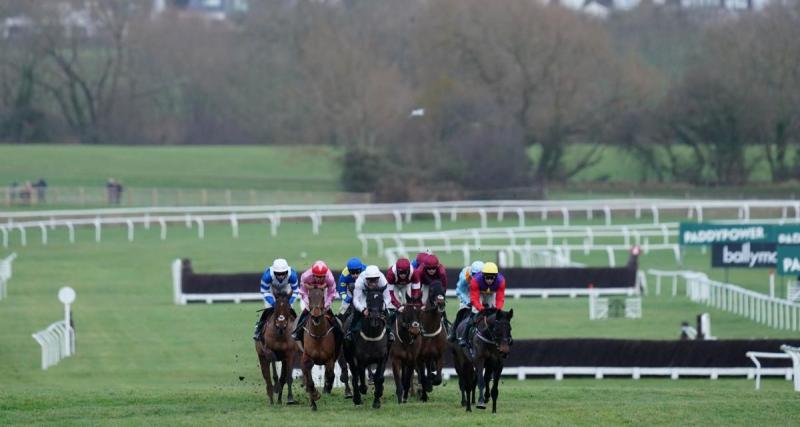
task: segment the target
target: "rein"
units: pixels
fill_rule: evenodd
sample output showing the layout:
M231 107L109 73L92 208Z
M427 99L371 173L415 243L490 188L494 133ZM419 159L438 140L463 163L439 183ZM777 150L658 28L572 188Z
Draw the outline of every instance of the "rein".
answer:
M402 330L399 328L398 321L399 320L396 316L395 321L395 331L398 331L395 335L400 343L402 344L406 344L407 343L403 340L400 331ZM416 339L416 337L412 335L410 340L407 344L413 344Z

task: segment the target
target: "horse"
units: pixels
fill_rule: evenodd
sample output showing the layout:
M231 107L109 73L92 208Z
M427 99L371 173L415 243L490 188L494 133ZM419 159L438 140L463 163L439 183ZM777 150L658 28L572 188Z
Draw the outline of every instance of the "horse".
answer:
M396 389L398 404L406 403L411 386L411 382L415 369L421 378L423 374L423 368L418 356L422 344L419 338L421 331L421 326L418 320L419 316L419 307L414 304L404 304L401 311L397 310L393 328L396 338L390 349L392 361L392 368Z
M421 310L420 317L422 341L419 357L423 369L420 378L421 387L420 400L427 401L427 393L432 391L432 386L441 384L442 380L443 359L444 353L448 346L447 333L444 323L445 299L445 292L441 282L435 281L429 287L428 298L426 302L426 307Z
M350 368L352 380L353 404L362 405L361 395L367 392L365 373L368 366L372 364L376 366L373 376L374 390L373 408L380 408L381 404L380 400L383 394L384 373L388 355L388 339L386 332L386 320L384 313L383 289L364 289L367 302L367 314L364 318L360 333L354 335L353 340L344 344L344 354Z
M472 335L468 338L473 350L472 355L464 355L474 364L474 372L477 377L478 395L478 402L476 406L479 409L486 409L485 402L489 400L490 392L488 385L491 384L492 413L496 413L499 381L503 370L504 360L510 351L510 346L512 341L510 321L513 317L513 309L507 312L498 309L490 308L481 311L476 319ZM470 379L468 373L465 377L465 383ZM463 332L464 326L459 326L459 332ZM471 392L474 393L474 385ZM462 389L462 400L464 399Z
M352 391L350 386L349 369L345 358L342 351L340 355L337 359L337 363L340 368L340 380L344 385L344 399L352 399ZM347 327L347 320L352 314L354 306L350 305L345 313L340 313L336 317L340 330L345 331Z
M308 293L309 307L309 319L304 328L301 363L305 387L308 394L312 411L317 411L316 401L320 399L320 394L315 387L311 373L314 365L325 365L325 390L331 390L334 379L334 365L339 355L339 346L333 332L335 327L334 320L328 317L324 306L325 298L325 289L316 287L309 287Z
M292 375L292 370L294 366L296 353L296 346L294 341L291 337L291 331L297 316L289 303L289 295L279 293L275 298L274 312L267 318L263 333L262 340L255 343L256 352L258 356L262 374L266 382L266 391L270 404L274 404L273 393L273 378L278 387L278 403L281 404L284 385L288 384L287 404L295 404L292 389L293 380ZM281 372L279 379L276 374L276 362L281 362Z

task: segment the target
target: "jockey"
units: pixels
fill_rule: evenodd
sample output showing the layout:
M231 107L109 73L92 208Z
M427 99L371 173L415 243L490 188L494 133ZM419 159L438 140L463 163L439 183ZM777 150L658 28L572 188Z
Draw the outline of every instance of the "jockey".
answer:
M487 262L484 265L481 273L475 275L470 284L470 299L472 307L472 315L468 318L466 327L462 336L459 336L459 345L466 348L471 328L480 312L487 308L494 308L499 310L503 308L506 284L504 276L498 272L498 268L496 264L492 262Z
M450 334L448 338L449 341L454 342L456 338L456 327L464 318L470 311L470 305L469 286L473 277L482 271L484 264L482 261L474 261L471 265L464 268L459 275L459 279L456 286L456 292L459 299L459 309L454 323L455 327L451 328Z
M397 309L411 300L420 300L422 295L419 283L412 282L413 269L410 261L406 258L399 258L397 262L389 267L387 271L386 277L389 287L389 292L391 300L392 308Z
M364 317L366 317L368 313L366 290L382 290L384 315L386 315L386 310L391 304L391 299L389 293L389 286L386 278L376 265L369 265L358 278L355 283L353 297L353 304L354 310L350 328L345 337L345 340L352 341L353 337L353 333L361 331ZM389 321L385 323L389 343L394 342L394 336Z
M302 341L303 337L303 329L309 313L308 288L325 288L326 292L324 304L324 308L327 314L332 316L330 309L331 304L336 296L335 284L333 275L326 264L322 261L317 260L312 266L301 275L300 281L299 294L301 298L303 309L292 336L296 341ZM334 327L338 322L333 322Z
M439 262L438 256L429 253L424 259L424 263L421 268L416 269L412 276L412 282L421 286L423 306L427 305L429 291L429 287L433 282L437 281L441 283L444 291L447 291L447 276L445 266ZM447 328L451 326L447 318L446 311L443 314L443 319Z
M253 339L261 342L263 334L263 330L266 320L274 310L275 298L275 294L283 294L290 295L289 304L292 305L298 296L298 276L296 271L290 267L285 259L279 258L274 260L272 266L266 269L263 274L260 283L260 290L266 307L256 325Z
M427 304L428 293L429 287L432 282L437 281L441 282L445 291L447 288L447 278L445 266L440 263L438 257L432 254L426 256L423 266L424 267L415 269L412 276L412 282L421 286L423 304Z
M432 251L428 250L427 251L418 253L414 260L411 261L411 265L414 270L416 270L420 268L420 266L424 265L426 260L429 255L432 255Z
M353 289L354 284L359 275L364 271L366 267L359 258L354 257L348 260L346 267L341 272L336 289L342 301L339 314L342 314L346 313L352 301Z

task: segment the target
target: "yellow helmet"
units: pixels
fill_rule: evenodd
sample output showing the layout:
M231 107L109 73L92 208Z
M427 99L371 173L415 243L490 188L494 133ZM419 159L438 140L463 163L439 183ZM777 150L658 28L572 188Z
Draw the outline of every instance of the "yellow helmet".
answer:
M496 264L492 262L486 262L483 267L482 269L482 273L485 274L498 274L498 268Z

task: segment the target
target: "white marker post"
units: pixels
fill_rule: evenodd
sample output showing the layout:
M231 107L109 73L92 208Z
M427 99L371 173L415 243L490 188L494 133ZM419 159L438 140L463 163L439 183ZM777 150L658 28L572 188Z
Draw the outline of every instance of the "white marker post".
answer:
M72 329L70 321L70 304L75 301L76 293L71 287L65 286L60 289L58 293L58 299L64 304L66 329L65 336L64 347L65 356L70 356L72 347L71 344Z

